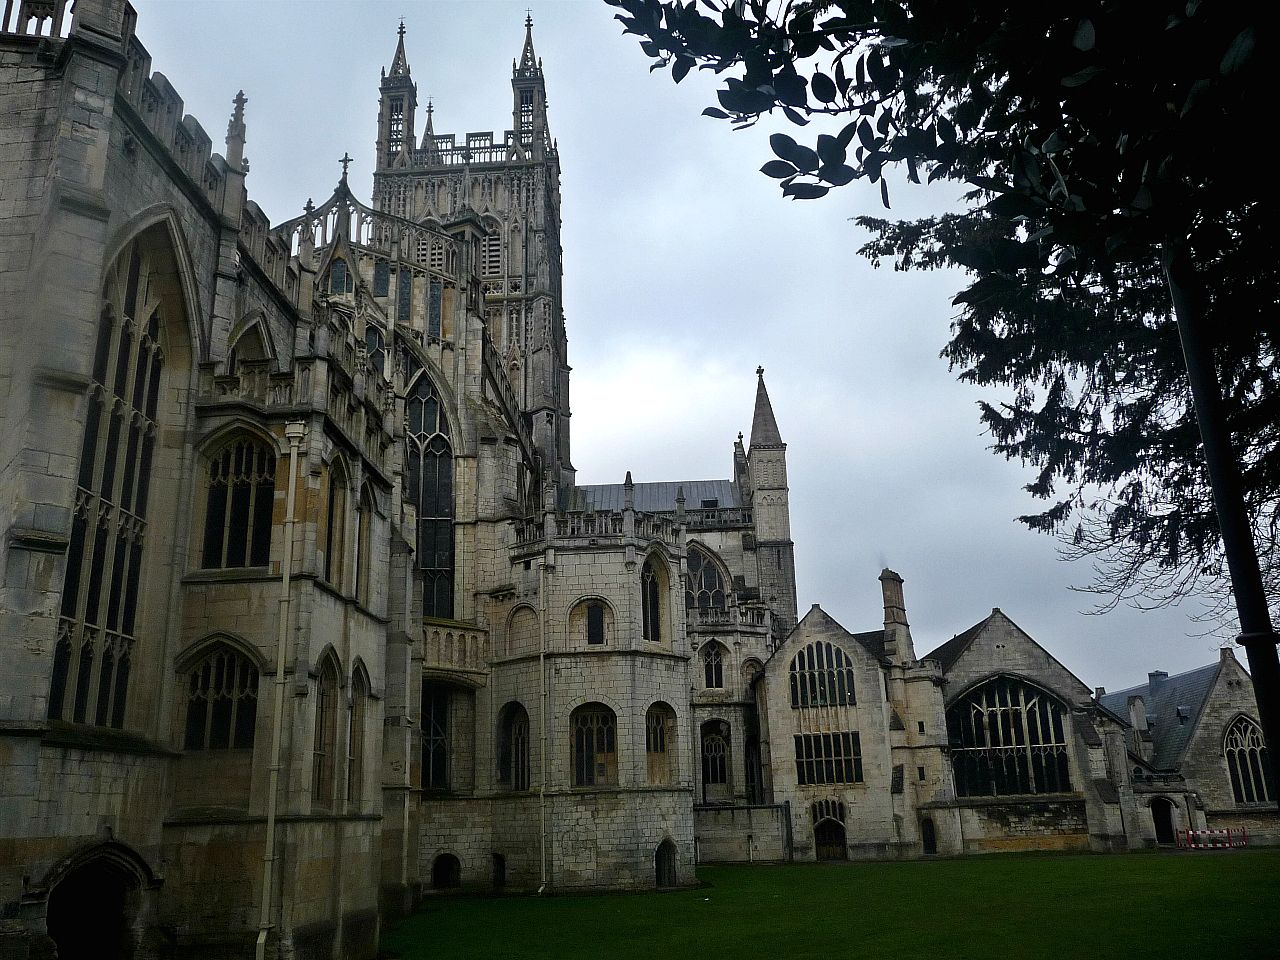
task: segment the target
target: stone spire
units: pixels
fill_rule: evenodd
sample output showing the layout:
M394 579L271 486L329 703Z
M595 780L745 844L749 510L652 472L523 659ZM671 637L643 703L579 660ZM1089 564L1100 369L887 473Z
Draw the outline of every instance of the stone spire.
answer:
M393 77L410 75L410 71L405 50L404 39L406 31L403 19L401 19L398 30L398 43L388 75Z
M541 76L541 65L535 55L532 36L532 18L531 13L525 17L526 35L521 56L517 64L512 64L515 77L528 77Z
M756 372L759 378L755 403L753 421L750 438L750 445L752 449L759 447L779 447L783 445L764 380L764 367L758 367Z

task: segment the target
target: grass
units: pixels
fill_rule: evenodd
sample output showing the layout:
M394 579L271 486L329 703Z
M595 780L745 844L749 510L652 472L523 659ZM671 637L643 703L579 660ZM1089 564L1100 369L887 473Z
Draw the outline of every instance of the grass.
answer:
M521 896L434 898L383 936L385 955L410 960L431 958L512 960L659 960L884 958L888 960L1021 960L1218 958L1244 960L1280 957L1280 850L1115 855L1011 855L913 862L701 867L699 889L651 894L537 897Z

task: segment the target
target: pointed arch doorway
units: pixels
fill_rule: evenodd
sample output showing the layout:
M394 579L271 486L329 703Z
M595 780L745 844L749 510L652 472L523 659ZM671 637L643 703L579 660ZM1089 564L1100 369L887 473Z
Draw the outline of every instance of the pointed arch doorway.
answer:
M62 877L49 893L46 916L46 930L56 945L58 960L133 960L138 941L138 918L142 889L139 877L105 857L96 857L79 865Z
M847 859L846 832L844 825L835 819L823 819L814 826L815 849L816 857L819 861L842 861Z

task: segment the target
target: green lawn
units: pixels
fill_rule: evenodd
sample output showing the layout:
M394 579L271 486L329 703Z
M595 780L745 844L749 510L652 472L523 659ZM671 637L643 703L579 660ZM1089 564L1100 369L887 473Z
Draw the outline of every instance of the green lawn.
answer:
M418 958L556 960L714 960L788 960L846 958L897 960L1014 960L1018 958L1152 960L1249 960L1280 957L1280 850L1114 855L1015 855L911 862L701 868L699 889L667 893L536 898L523 896L434 898L383 937L387 957Z

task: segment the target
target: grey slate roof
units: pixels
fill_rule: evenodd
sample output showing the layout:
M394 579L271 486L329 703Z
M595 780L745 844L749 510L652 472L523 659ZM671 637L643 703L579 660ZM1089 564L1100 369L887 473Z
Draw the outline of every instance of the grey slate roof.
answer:
M1205 703L1216 681L1221 663L1215 663L1157 681L1153 688L1150 682L1124 690L1105 694L1101 699L1101 704L1128 722L1128 697L1141 696L1144 700L1153 740L1152 766L1158 770L1172 770L1178 767L1188 744L1196 728ZM1188 716L1183 723L1177 714L1179 707L1187 708Z
M733 482L729 480L693 480L685 481L634 483L634 509L643 512L658 513L675 511L677 492L683 489L687 509L700 509L703 500L718 500L719 507L737 507L741 505ZM590 510L597 512L622 512L625 502L625 483L576 486L560 505L561 509L570 512Z
M884 629L873 630L851 634L856 641L863 646L874 656L878 658L884 658Z
M981 631L991 617L989 616L981 621L945 642L922 658L939 661L944 671L949 671L963 653L970 643Z

